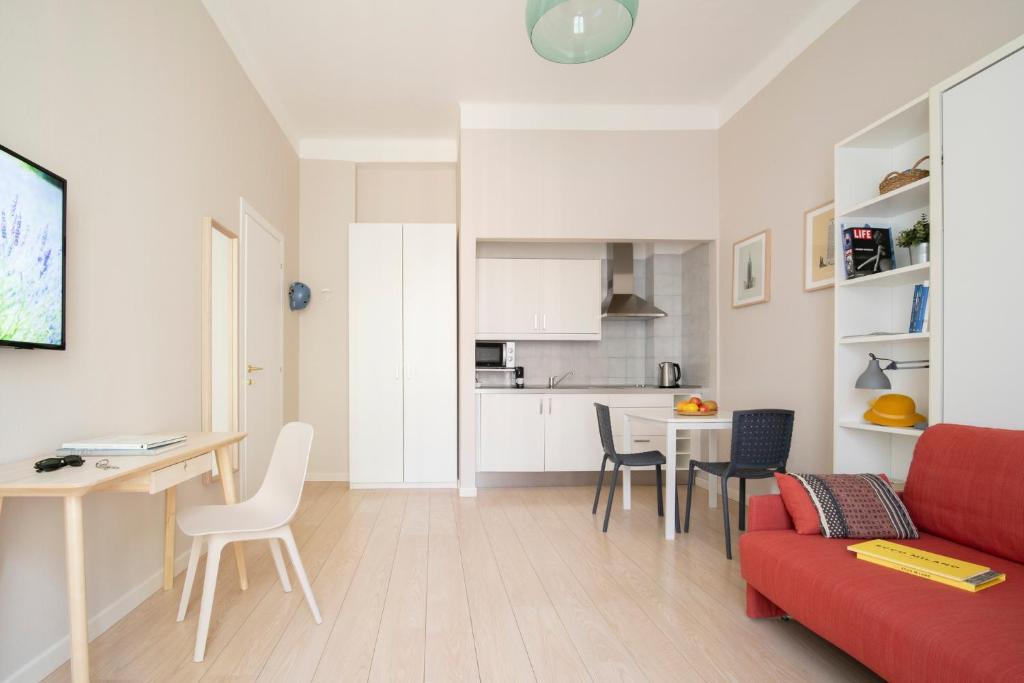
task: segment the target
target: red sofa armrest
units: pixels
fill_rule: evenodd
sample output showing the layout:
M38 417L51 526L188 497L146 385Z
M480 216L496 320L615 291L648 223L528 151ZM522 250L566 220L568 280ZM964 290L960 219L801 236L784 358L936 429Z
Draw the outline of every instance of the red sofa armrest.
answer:
M747 531L789 530L794 528L792 520L785 507L780 495L776 494L751 496L747 502L748 510Z

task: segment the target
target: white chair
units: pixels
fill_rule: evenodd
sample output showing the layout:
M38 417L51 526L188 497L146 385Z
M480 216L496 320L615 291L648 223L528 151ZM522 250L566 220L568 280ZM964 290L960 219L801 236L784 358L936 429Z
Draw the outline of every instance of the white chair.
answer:
M221 551L227 543L267 539L284 592L291 592L291 587L278 540L284 541L309 607L317 624L322 620L289 525L297 510L305 478L313 433L312 427L306 423L292 422L285 425L278 436L265 479L256 494L242 503L230 505L203 505L184 510L178 514L177 520L182 532L194 537L177 618L179 623L185 618L204 537L208 544L206 568L194 654L194 662L203 662L216 585Z

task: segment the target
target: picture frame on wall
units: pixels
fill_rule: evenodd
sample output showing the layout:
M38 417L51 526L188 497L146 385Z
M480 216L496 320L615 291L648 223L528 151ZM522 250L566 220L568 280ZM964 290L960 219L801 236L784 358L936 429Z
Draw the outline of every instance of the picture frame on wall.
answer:
M834 200L806 211L804 215L804 287L807 292L823 289L834 286L836 259L835 216Z
M771 237L770 230L764 230L735 243L733 247L733 308L768 302L770 298L771 262Z

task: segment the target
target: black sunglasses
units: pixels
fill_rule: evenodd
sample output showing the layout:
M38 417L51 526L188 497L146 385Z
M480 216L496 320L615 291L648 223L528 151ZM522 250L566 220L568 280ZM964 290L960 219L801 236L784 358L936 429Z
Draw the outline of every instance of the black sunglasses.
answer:
M81 456L75 455L68 455L70 456L45 458L35 463L34 467L36 472L47 472L56 470L66 466L79 467L84 464L84 460Z

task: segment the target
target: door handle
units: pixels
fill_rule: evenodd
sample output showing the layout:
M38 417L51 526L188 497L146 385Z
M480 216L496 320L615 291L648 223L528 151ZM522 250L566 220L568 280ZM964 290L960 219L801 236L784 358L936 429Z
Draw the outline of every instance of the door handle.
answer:
M543 398L539 398L539 414L543 416Z
M265 369L262 367L256 366L251 364L247 364L247 372L252 373L250 372L255 372L262 371Z
M549 396L548 401L548 414L550 415L552 412L552 400Z
M543 314L542 319L542 324L541 329L546 331L546 314Z
M537 330L539 329L539 319L538 314L534 313L534 329Z

